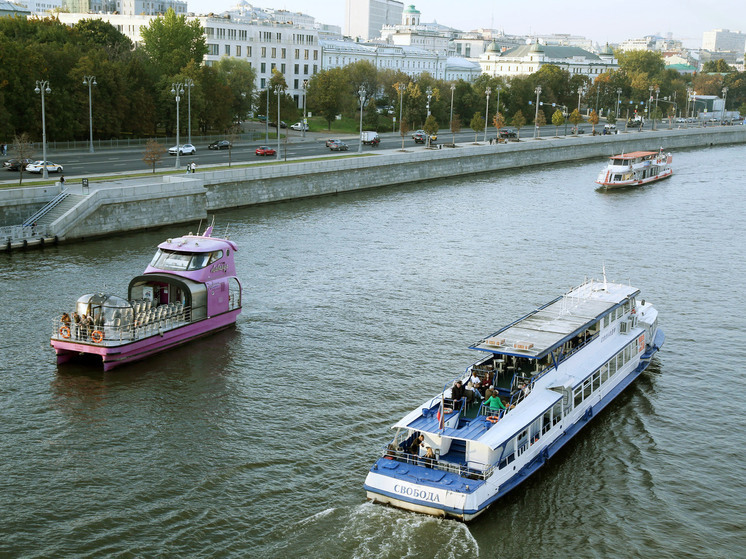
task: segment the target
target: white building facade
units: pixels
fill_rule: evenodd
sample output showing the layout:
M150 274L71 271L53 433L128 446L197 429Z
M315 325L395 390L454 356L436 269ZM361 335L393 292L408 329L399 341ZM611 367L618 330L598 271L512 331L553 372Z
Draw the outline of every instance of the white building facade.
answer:
M536 43L529 45L523 45L500 52L497 46L494 42L481 57L479 62L483 72L491 76L503 76L508 77L524 75L528 75L538 71L544 65L551 64L566 70L572 75L584 75L592 78L606 71L618 69L618 62L615 58L611 49L607 47L598 55L577 47L543 45Z
M742 33L738 31L734 32L726 29L717 29L710 31L703 32L702 47L703 50L714 51L733 51L743 53L746 49L746 34Z

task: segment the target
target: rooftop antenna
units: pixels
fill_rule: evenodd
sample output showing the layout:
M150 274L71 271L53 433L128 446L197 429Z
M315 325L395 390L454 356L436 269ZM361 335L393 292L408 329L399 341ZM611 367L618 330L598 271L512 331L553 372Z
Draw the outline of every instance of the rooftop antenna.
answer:
M199 236L201 227L201 220L202 222L201 218L198 225L197 234L197 236Z

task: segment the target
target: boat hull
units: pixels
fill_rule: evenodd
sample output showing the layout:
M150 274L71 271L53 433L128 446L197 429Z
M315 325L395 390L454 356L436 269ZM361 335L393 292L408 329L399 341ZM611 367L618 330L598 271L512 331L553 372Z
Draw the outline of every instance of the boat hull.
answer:
M225 313L135 340L114 344L107 341L106 345L89 342L62 340L53 338L50 343L55 350L57 357L57 364L65 363L80 356L99 356L103 363L104 370L108 371L118 366L134 362L189 342L198 338L213 334L219 331L234 325L241 309L237 308Z
M380 464L387 461L381 458L369 471L364 487L368 499L374 502L386 504L405 510L434 516L447 517L467 522L473 520L501 498L514 489L537 471L601 411L630 385L649 365L652 358L663 344L665 337L662 331L658 330L652 345L648 347L635 368L618 381L600 400L582 410L582 414L566 425L554 437L533 449L527 461L507 479L503 479L499 484L491 479L469 491L456 491L448 490L441 493L436 487L403 482L381 472Z
M602 186L606 189L627 188L627 187L640 186L671 177L673 174L673 169L667 169L659 174L648 178L638 180L616 181L611 181L597 180L596 183Z

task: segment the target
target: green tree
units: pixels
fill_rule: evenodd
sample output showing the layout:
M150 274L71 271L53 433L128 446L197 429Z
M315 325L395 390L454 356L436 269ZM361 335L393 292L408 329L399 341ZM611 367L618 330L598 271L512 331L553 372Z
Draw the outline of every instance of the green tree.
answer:
M520 130L526 123L526 119L521 110L519 109L513 116L512 121L512 125L517 129L518 139L520 139Z
M452 140L452 147L456 147L455 140L455 134L459 133L462 127L460 115L454 113L451 123L451 131L453 135Z
M594 109L590 114L588 119L589 121L592 125L592 132L595 136L596 133L595 128L599 121L599 116Z
M99 19L82 19L72 26L75 35L80 43L87 48L102 48L111 59L122 59L133 50L134 46L131 40L117 29L114 25Z
M583 120L582 116L578 110L574 109L568 118L569 122L573 125L575 135L578 132L577 127Z
M505 120L501 112L497 112L493 117L492 124L496 129L496 136L499 140L500 134L500 129L505 126Z
M347 75L342 68L333 68L328 70L319 72L310 79L308 90L308 108L322 115L328 123L328 129L330 130L331 124L342 111L349 84Z
M402 142L402 146L401 150L404 151L404 139L410 130L409 124L406 118L402 118L400 125L400 133Z
M186 15L176 15L173 9L169 8L165 15L154 18L148 26L141 26L142 48L154 65L158 67L161 74L168 75L174 75L178 73L186 66L189 61L194 61L197 65L201 65L204 57L207 53L207 47L203 29L197 20L187 22Z
M552 114L552 123L556 129L556 136L559 136L558 130L560 126L562 126L565 122L565 118L563 113L559 108Z
M423 129L424 129L428 136L427 139L427 146L429 147L431 143L431 136L436 135L439 129L438 123L434 115L429 115L426 119Z
M477 143L478 133L485 131L485 122L483 117L482 117L480 112L476 112L473 116L470 122L470 127L475 133L475 143Z
M711 60L704 63L702 69L702 73L728 73L736 71L726 63L723 58L716 60Z
M248 61L229 57L222 57L214 66L218 74L218 79L226 84L230 90L232 100L231 105L233 114L237 120L244 120L251 109L256 77L256 72Z
M541 137L540 136L540 131L542 125L543 127L547 123L545 114L542 108L539 109L536 115L535 123L537 138Z

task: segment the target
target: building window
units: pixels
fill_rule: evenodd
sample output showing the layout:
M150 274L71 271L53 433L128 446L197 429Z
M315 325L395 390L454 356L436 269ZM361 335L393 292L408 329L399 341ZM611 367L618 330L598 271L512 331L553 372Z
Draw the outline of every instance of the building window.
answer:
M265 78L261 78L261 87L263 90L266 86L266 80Z
M313 73L314 75L318 73L318 65L314 64L313 67Z
M294 52L294 56L296 59L300 58L300 51L299 49L295 49Z
M318 56L319 52L318 50L314 50L313 53L313 60L316 61L318 60Z
M307 75L308 73L308 64L304 64L304 75Z
M228 56L230 56L231 52L230 45L228 44L227 43L224 47L224 54Z
M236 57L240 57L241 55L241 47L242 46L238 45L236 47Z
M262 58L266 58L267 52L267 48L265 47L261 47L261 56Z
M251 57L252 55L252 48L251 46L247 46L247 50L246 48L247 53L247 57Z
M294 74L298 74L299 72L299 64L295 64L294 67ZM331 60L330 61L331 63Z
M272 58L276 58L277 54L276 53L276 48L274 47L272 47L271 52L271 56Z
M309 51L310 50L306 49L304 51L304 59L307 60L309 59Z
M281 73L284 74L286 73L286 66L283 62L280 67Z
M266 63L262 62L260 72L262 73L266 73Z
M282 48L281 51L281 58L284 59L286 58L287 49L286 48Z
M208 50L207 54L210 55L218 56L219 54L219 45L217 44L207 44L207 48Z

